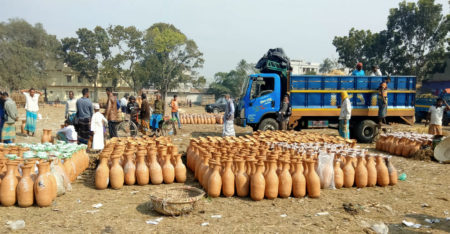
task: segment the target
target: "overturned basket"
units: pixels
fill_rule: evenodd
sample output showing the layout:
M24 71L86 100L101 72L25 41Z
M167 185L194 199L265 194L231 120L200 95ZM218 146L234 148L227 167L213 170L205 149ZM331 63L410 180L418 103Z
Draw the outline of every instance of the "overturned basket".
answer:
M163 191L154 193L155 194L150 195L150 201L154 209L158 212L162 214L169 215L179 215L186 214L192 211L195 207L195 203L203 197L205 193L201 190L197 188L188 186L181 186L177 187L169 188Z

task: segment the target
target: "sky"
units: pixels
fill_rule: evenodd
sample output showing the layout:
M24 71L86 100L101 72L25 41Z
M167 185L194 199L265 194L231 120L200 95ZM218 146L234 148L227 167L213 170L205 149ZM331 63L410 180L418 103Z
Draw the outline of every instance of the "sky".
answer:
M111 25L135 26L142 31L158 22L170 23L196 42L205 59L204 67L199 72L211 80L216 72L228 71L234 68L241 59L255 64L269 48L282 47L290 59L303 59L307 61L319 63L328 57L338 58L331 40L336 36L347 35L352 26L357 29L369 29L375 32L385 29L389 9L397 7L400 1L390 0L275 0L0 0L0 22L13 18L22 18L32 24L42 23L49 34L53 34L60 38L76 36L76 29L84 27L91 29L98 25L104 27ZM435 0L444 5L444 13L449 13L448 0Z

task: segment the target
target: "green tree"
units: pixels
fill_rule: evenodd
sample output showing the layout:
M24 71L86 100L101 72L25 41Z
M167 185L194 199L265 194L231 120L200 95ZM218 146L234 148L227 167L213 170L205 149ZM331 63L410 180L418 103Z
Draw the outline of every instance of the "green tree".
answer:
M324 73L328 73L332 71L332 70L337 68L337 64L333 60L329 58L325 58L322 63L321 63L319 68L319 72Z
M94 84L94 101L98 101L98 92L97 83L99 79L103 61L108 60L111 55L111 44L110 39L106 30L99 26L96 26L93 31L86 28L79 28L76 33L78 37L76 38L65 38L61 40L62 44L62 50L64 55L64 59L68 66L78 72L81 77L87 79Z
M167 95L167 92L178 87L180 83L195 83L199 78L196 69L201 68L204 62L202 54L194 41L190 39L173 25L162 23L156 23L146 30L144 37L144 58L142 62L139 74L145 85L152 85L162 93L164 99Z
M248 63L244 60L241 60L237 65L235 69L228 72L219 72L214 75L214 82L209 85L208 93L212 93L216 95L216 97L221 96L228 93L233 97L237 98L240 94L243 86L246 79L248 79L248 75L249 75L258 71L254 68L254 64Z
M107 30L111 44L111 51L116 51L114 53L102 62L103 67L102 72L102 78L108 78L105 80L111 80L113 86L115 89L119 81L123 81L137 93L142 87L142 81L140 80L138 68L143 58L143 47L142 43L143 33L133 26L125 27L118 25L116 26L110 26Z
M0 22L0 86L7 90L18 90L24 88L29 88L33 86L40 89L46 87L47 70L51 69L55 69L55 61L59 60L60 43L54 35L47 34L42 25L38 23L33 26L22 19L12 19L7 22Z

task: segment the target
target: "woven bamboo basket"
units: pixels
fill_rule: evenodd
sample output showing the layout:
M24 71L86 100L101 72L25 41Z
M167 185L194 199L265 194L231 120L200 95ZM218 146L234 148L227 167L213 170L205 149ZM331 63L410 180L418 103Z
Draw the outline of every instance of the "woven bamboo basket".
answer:
M162 214L167 215L181 215L190 213L195 207L196 202L200 200L204 196L205 192L197 188L188 186L182 186L178 187L169 188L163 191L157 192L151 195L150 196L150 204L152 205L153 209Z

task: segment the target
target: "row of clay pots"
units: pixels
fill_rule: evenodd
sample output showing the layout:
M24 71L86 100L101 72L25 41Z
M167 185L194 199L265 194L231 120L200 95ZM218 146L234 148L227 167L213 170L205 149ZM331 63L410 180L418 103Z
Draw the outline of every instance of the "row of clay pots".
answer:
M180 120L181 124L223 124L223 114L180 114Z
M11 206L17 203L21 207L27 207L32 206L36 201L36 205L43 207L50 206L53 200L60 194L58 190L57 183L63 183L64 178L56 178L50 170L50 164L57 171L61 177L63 173L72 182L76 179L78 175L88 167L89 161L87 154L81 150L73 154L72 158L66 158L63 164L59 158L52 158L48 160L29 159L25 160L14 160L0 159L0 170L2 179L0 185L0 203L4 206ZM37 166L39 174L35 174ZM19 172L19 164L21 169L22 173Z
M269 149L267 142L253 142L249 136L243 143L242 138L230 137L224 139L212 138L192 139L187 152L187 166L195 172L195 177L211 197L217 197L223 194L226 198L235 195L243 197L250 195L253 200L260 200L264 198L272 199L278 197L303 197L307 193L309 197L320 197L320 187L329 187L319 177L317 173L318 157L313 148L297 151L293 148L282 148L276 145L273 149ZM328 170L334 170L334 182L336 188L357 186L359 188L378 185L382 186L397 184L396 169L389 163L390 173L383 157L377 157L377 168L374 164L374 155L360 155L357 165L353 165L355 158L353 154L346 156L343 150L337 154L333 153L335 160L335 165ZM323 174L333 174L329 171L324 171ZM341 166L340 161L346 162Z
M178 154L178 148L170 143L170 138L160 137L155 139L145 136L142 138L136 138L116 141L109 143L99 155L100 161L99 165L96 170L95 181L95 185L97 189L106 189L109 185L114 189L119 189L126 185L142 185L153 184L157 185L163 183L170 184L174 182L183 183L186 181L186 168L181 159L181 154Z
M416 153L423 146L432 144L432 139L424 134L406 134L392 133L390 134L381 134L379 138L376 143L376 149L385 152L395 155L407 157L410 157Z

